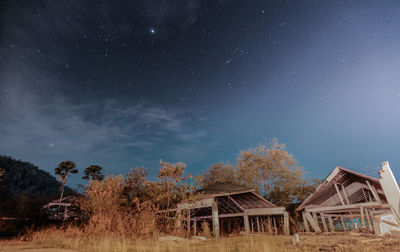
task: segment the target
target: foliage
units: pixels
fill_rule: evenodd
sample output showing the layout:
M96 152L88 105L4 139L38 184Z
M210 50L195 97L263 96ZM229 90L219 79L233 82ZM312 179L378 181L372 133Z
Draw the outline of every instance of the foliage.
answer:
M204 172L202 177L200 181L200 186L205 187L208 185L218 182L237 183L238 183L236 176L236 171L232 164L227 164L221 163L217 163L212 165L211 165L209 169Z
M74 174L78 173L78 171L74 162L70 161L65 161L60 163L59 163L57 167L55 169L55 174L59 176L58 180L62 182L61 187L61 189L60 202L63 197L65 184L67 183L67 179L69 174Z
M297 202L303 198L303 194L299 194L299 185L304 185L305 183L302 167L298 166L296 161L292 154L288 152L286 145L278 142L278 141L275 137L268 145L262 144L246 151L242 151L238 158L237 164L238 172L238 178L243 184L248 185L264 193L265 197L275 204L282 206L288 206L290 203Z
M129 205L129 200L124 193L126 192L126 184L123 176L116 177L112 176L102 181L93 180L86 188L87 197L80 202L81 209L89 216L89 220L85 228L85 232L97 235L113 235L121 237L135 237L149 234L155 230L154 222L156 210L151 204L136 202L134 209Z
M84 176L81 178L87 180L91 179L94 180L98 180L100 181L104 179L104 175L101 173L102 169L102 167L98 165L91 165L85 169L84 172Z

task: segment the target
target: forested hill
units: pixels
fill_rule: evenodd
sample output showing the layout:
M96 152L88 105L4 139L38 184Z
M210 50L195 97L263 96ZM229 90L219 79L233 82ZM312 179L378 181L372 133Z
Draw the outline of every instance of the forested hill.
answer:
M41 170L36 166L28 162L19 161L11 157L0 155L0 172L3 176L0 176L0 204L5 202L16 196L22 195L31 196L39 196L45 198L50 198L60 196L60 184L56 179L56 178L45 171ZM65 190L65 195L69 195L74 192L70 188L66 187Z

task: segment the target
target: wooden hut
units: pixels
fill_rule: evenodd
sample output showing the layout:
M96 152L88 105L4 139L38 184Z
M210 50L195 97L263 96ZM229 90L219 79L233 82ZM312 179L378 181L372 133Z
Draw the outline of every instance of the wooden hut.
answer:
M367 228L374 231L374 219L380 215L389 212L390 208L380 182L379 179L375 178L341 167L336 167L323 182L317 187L316 191L307 198L296 210L302 212L305 231L325 232L344 231L357 228Z
M202 222L206 221L211 223L214 237L219 237L222 228L225 234L231 232L235 226L246 233L255 232L269 232L289 234L289 219L284 207L278 207L262 197L253 190L243 186L226 183L215 183L198 191L203 194L200 199L192 203L184 202L178 204L175 210L177 212L178 226L182 227L184 223L188 233L196 235L198 227L200 227Z

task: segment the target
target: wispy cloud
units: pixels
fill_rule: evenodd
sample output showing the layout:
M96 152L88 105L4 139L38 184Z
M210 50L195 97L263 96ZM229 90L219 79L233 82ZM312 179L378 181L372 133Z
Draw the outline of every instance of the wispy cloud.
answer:
M62 94L51 84L40 83L40 87L28 84L28 79L15 78L7 84L0 85L1 90L0 97L1 102L0 113L0 154L5 154L29 160L38 164L50 167L65 159L79 160L84 163L97 162L104 162L116 165L127 157L133 156L122 162L134 161L140 165L147 165L162 158L171 159L182 157L181 153L194 154L198 157L198 153L205 150L191 144L194 140L200 141L206 137L207 132L190 126L192 116L188 116L189 112L171 108L162 108L154 105L143 103L122 103L116 100L104 99L96 101L77 102ZM57 80L46 79L46 83L53 83Z

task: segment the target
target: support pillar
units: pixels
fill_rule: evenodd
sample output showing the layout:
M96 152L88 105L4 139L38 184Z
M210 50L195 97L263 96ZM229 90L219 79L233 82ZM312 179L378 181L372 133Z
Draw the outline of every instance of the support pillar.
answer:
M343 228L344 232L346 232L345 224L343 219L342 216L340 217Z
M182 219L182 214L181 210L178 210L176 216L176 220L177 218L176 226L179 230L180 229L182 225L182 221L181 217Z
M321 218L324 231L324 232L328 232L328 230L325 217L321 212L320 214Z
M245 213L244 216L244 223L245 233L249 233L250 232L249 221L248 215Z
M362 228L366 228L365 221L364 210L362 206L360 208L360 212L361 224Z
M307 219L305 215L305 213L303 210L302 215L304 224L304 228L306 232L310 232L309 224L308 223Z
M330 215L328 218L330 230L330 232L335 232L335 230L332 218Z
M218 238L220 235L219 219L218 212L218 208L217 204L214 199L212 206L212 216L213 234L214 238Z
M191 226L190 213L190 209L188 209L187 212L187 234L189 238L190 236Z
M289 222L289 217L287 212L286 211L283 213L284 221L284 234L286 235L290 235Z
M193 223L193 228L194 236L198 235L197 234L197 220L198 219L194 218Z

